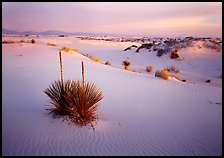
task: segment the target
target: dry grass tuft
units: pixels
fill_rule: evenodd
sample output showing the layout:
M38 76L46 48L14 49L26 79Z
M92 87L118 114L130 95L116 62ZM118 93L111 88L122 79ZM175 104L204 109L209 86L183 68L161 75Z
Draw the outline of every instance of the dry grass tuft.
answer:
M106 60L105 65L111 65L111 64L108 60L107 62Z
M124 60L122 63L123 66L124 64L124 69L127 70L129 69L129 65L131 64L128 60Z
M31 41L32 44L36 43L36 42L33 38Z
M156 77L160 77L166 79L164 80L168 80L169 75L167 70L163 69L161 71L157 70L155 74Z
M71 51L71 48L67 47L63 47L59 50L64 51L68 52Z
M171 57L170 55L171 59L175 58L179 58L180 57L178 51L176 50L171 52Z
M10 40L9 40L4 40L3 39L2 44L12 44L17 42Z
M53 43L49 43L48 41L47 45L52 46L57 46L57 45Z
M147 72L151 72L153 68L153 66L146 66L146 70Z
M95 62L100 62L100 59L92 56L88 57Z

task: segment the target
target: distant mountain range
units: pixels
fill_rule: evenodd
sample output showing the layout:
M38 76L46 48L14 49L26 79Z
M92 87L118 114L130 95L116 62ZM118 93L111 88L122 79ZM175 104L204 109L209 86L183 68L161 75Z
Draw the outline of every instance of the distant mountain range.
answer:
M78 32L70 32L60 31L52 30L41 32L31 31L27 31L21 32L7 29L3 28L2 29L2 34L12 34L29 35L59 35L76 36L108 36L125 37L143 37L143 36L139 35L134 35L122 34L104 33L96 33ZM148 35L144 36L144 37L182 37L191 36L193 35L182 34L178 36L176 35L170 35L156 36ZM222 34L220 37L215 36L211 36L211 37L218 38L222 38ZM193 36L196 37L208 37L206 36L202 36L198 35L200 36Z
M7 29L3 28L2 29L2 34L14 34L31 35L63 35L80 36L110 36L127 37L131 35L112 34L108 33L93 33L77 32L70 32L60 31L52 30L41 32L31 31L27 31L21 32Z

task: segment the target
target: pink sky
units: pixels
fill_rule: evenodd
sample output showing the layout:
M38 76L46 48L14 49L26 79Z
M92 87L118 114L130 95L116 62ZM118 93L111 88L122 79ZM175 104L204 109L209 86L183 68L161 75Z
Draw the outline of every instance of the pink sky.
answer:
M222 36L222 2L72 2L68 3L58 2L50 3L52 2L3 2L2 21L2 27L8 29L19 31L40 31L57 30L69 32L79 32L102 33L127 34L148 36L146 35L191 35L214 36Z

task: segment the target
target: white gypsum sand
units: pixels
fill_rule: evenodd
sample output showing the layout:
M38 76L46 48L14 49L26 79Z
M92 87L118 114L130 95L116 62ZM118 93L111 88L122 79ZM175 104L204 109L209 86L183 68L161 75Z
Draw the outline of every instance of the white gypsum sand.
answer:
M26 43L2 44L2 155L70 155L74 156L83 155L166 155L174 156L179 155L202 155L213 156L222 155L222 79L217 76L221 75L222 53L212 51L206 48L193 52L193 48L181 49L179 54L186 59L181 62L170 59L169 55L164 55L160 58L144 49L135 54L135 48L126 52L122 51L134 43L128 42L96 41L86 41L71 37L61 38L57 37L39 36L34 44ZM43 91L55 80L60 79L59 60L58 49L65 46L78 49L79 53L74 51L68 52L62 51L63 71L64 79L81 79L81 60L85 65L85 79L94 82L103 91L104 97L99 106L99 119L95 127L95 131L90 128L76 126L65 120L52 118L45 109L49 99ZM180 82L170 77L168 81L155 77L155 71L166 67L172 64L180 68L179 76L190 82ZM82 55L87 53L104 61L110 61L112 66L105 65L91 60ZM122 61L128 58L131 63L130 70L140 71L141 73L123 70ZM33 37L3 37L3 39L19 40ZM153 65L153 72L147 73L145 69L145 65ZM57 44L57 46L47 46L48 41ZM206 83L205 79L211 79L211 83ZM194 56L195 52L200 54Z

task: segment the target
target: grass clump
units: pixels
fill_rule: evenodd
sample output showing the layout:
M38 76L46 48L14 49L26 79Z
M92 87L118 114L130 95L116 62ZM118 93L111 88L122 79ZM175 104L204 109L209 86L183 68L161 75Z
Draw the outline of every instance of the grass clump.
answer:
M72 49L68 47L67 47L63 47L59 50L68 52Z
M93 58L92 60L95 62L100 62L100 59L98 58Z
M32 44L36 43L36 42L33 38L31 41Z
M131 64L128 60L124 60L122 63L122 65L123 65L125 70L128 70L129 68L130 63Z
M60 81L55 81L47 88L44 91L51 100L51 104L55 107L47 109L51 111L50 113L54 115L59 117L68 115L70 120L76 124L82 126L91 125L93 128L93 122L95 122L98 117L97 113L97 109L99 105L98 103L103 97L102 91L96 87L95 83L78 81L71 80L67 80L64 84Z
M10 40L9 40L4 40L3 39L2 44L12 44L17 42Z
M153 68L153 66L146 66L146 70L147 72L151 72Z
M100 62L100 59L92 56L88 57L95 62Z
M162 71L157 70L155 74L156 77L160 77L166 79L164 80L168 80L169 75L167 70L165 69L160 70Z
M108 60L107 62L106 60L105 65L111 65L111 64Z
M171 52L171 57L170 55L171 59L179 58L179 54L177 49L174 49L176 50Z
M58 46L56 44L52 43L47 43L47 45L52 46Z

